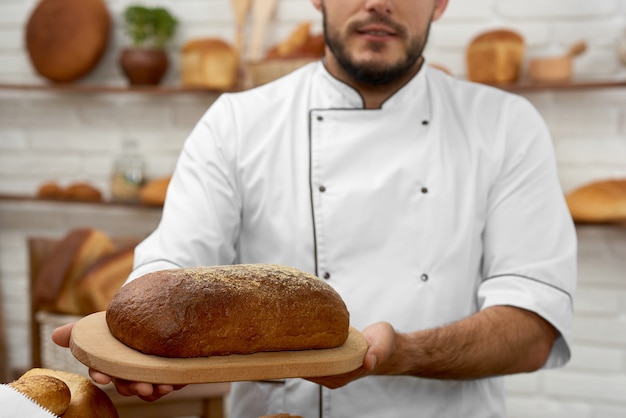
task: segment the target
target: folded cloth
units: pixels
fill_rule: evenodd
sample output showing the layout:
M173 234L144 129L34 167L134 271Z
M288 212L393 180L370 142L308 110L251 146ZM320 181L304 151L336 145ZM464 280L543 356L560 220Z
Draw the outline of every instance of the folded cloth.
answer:
M48 411L8 385L0 385L0 418L52 418L58 418L57 416Z

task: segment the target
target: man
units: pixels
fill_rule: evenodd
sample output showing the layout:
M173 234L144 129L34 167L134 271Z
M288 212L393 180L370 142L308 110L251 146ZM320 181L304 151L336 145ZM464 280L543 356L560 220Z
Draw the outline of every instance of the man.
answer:
M502 91L457 80L426 66L422 53L431 23L441 17L448 0L311 0L323 14L327 48L324 62L310 65L281 80L247 92L222 95L200 121L185 144L173 177L160 225L136 250L136 266L131 278L159 269L201 265L262 262L284 264L310 271L327 280L345 299L353 326L362 331L369 345L362 368L346 375L313 379L234 384L231 397L231 417L252 417L281 412L311 417L505 417L502 375L564 365L570 357L569 338L576 273L574 228L559 186L549 133L536 111L523 99ZM119 392L155 399L172 390L172 386L116 381ZM67 343L68 329L58 329L54 339L63 344ZM105 384L110 378L94 371L93 379Z

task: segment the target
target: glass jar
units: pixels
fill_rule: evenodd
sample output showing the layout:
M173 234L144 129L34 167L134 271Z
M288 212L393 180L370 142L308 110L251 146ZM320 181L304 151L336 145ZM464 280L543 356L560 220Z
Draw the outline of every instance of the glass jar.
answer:
M115 159L113 165L113 170L111 178L110 189L112 200L126 202L137 202L139 199L139 192L145 181L144 168L144 160L142 156L139 152L137 140L127 139L122 142L122 148L121 152Z

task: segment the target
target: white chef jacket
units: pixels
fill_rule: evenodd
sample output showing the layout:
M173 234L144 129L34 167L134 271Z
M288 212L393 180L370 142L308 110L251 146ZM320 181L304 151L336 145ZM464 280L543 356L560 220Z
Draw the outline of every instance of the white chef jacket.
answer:
M136 249L136 267L130 279L150 271L178 267L239 263L280 263L312 272L323 278L339 292L350 311L351 325L358 329L379 321L389 321L397 331L408 332L444 325L493 305L511 305L534 311L554 325L560 334L545 367L559 367L568 361L576 271L576 235L559 184L552 145L547 128L534 108L525 99L499 90L458 80L426 66L378 110L365 110L359 93L331 76L322 63L313 63L277 81L249 91L221 95L199 122L186 141L172 178L159 227ZM450 417L479 418L506 416L502 378L452 381L406 377L366 377L334 391L300 379L233 385L230 416L247 418L282 412L313 418Z

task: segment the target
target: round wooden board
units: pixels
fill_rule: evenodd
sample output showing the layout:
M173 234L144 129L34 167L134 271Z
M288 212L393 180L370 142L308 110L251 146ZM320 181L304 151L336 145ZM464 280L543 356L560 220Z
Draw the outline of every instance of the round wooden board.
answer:
M168 358L143 354L121 343L110 333L105 318L105 312L98 312L82 318L74 325L71 336L70 347L72 354L80 361L89 367L118 378L141 382L171 384L187 384L262 380L299 377L330 376L349 372L361 366L367 347L364 337L355 329L351 327L347 341L341 346L333 349L258 353L246 355L236 355L195 358Z

